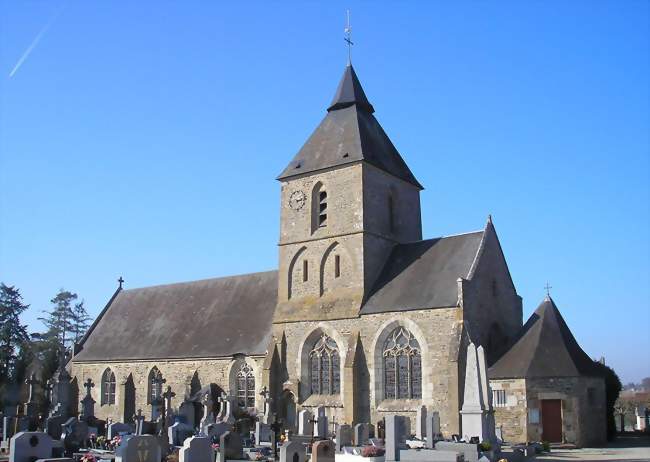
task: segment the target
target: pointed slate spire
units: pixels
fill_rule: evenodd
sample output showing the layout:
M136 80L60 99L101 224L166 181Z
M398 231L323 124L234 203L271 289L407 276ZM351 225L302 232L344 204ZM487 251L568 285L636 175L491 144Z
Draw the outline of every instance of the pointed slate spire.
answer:
M490 379L503 378L573 377L578 376L597 376L598 373L591 358L581 349L551 297L548 294L523 327L517 339L513 345L489 370Z
M374 109L368 100L352 65L348 63L341 79L334 97L330 106L328 112L348 107L355 104L360 108L370 113L374 113Z
M374 109L367 98L352 66L347 64L333 100L325 117L290 163L276 179L283 180L295 176L362 161L372 165L419 188L423 189L373 114Z

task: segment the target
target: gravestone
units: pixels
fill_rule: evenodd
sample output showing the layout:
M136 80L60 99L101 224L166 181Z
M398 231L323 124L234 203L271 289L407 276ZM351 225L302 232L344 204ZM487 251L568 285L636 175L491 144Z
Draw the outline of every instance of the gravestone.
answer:
M158 439L155 435L130 435L128 439L124 439L116 452L115 462L160 462L162 457Z
M110 440L119 435L128 434L133 434L133 427L129 424L118 422L115 423L111 423L107 428L107 439Z
M3 429L2 438L4 442L8 442L13 435L13 429L15 428L15 424L16 416L3 416Z
M335 447L334 443L330 440L320 440L322 441L317 441L312 445L311 462L335 462Z
M439 441L435 445L435 449L439 451L454 451L458 453L463 453L465 462L477 462L479 453L477 444L473 444L458 442Z
M286 441L280 448L280 462L305 462L307 458L306 448L303 444L296 441Z
M189 401L184 401L180 406L178 412L179 417L181 418L184 423L194 426L195 422L195 410L194 403Z
M32 373L29 378L25 380L25 384L29 385L29 390L28 401L24 405L24 414L28 417L32 418L36 416L37 408L37 404L35 400L36 396L36 385L42 384L37 378L35 373Z
M195 436L186 439L183 443L182 447L179 451L179 462L214 462L214 450L212 449L210 439L207 437L199 437Z
M255 444L259 446L263 442L271 442L271 430L270 425L260 422L256 422L255 429Z
M370 436L370 424L366 423L359 423L354 426L353 438L355 446L361 446L367 443Z
M350 425L344 424L338 426L336 430L336 452L341 452L343 447L352 445L352 429Z
M416 438L423 441L426 434L426 428L427 410L426 406L421 406L417 408L416 419Z
M226 423L230 424L232 425L236 420L234 416L234 411L236 404L234 396L227 395L225 399L225 414L221 417L220 421Z
M438 412L432 412L426 419L426 447L431 449L435 448L435 441L441 438L440 429L440 420Z
M170 445L175 446L181 446L187 438L193 436L194 431L192 427L186 424L180 422L176 422L168 428L168 440Z
M57 440L61 438L62 430L62 424L67 420L61 415L52 415L45 420L44 428L46 432L53 439Z
M299 412L298 419L298 434L300 435L311 436L313 431L312 414L309 410L303 410Z
M326 415L324 406L320 406L316 408L316 422L314 436L321 438L327 438L328 434L328 420Z
M137 414L134 415L133 418L135 426L135 432L133 432L137 435L141 435L144 434L144 426L145 418L142 414L142 409L138 409Z
M241 436L235 432L228 431L221 435L220 440L220 452L225 459L223 460L230 460L232 459L237 460L243 458L243 448Z
M270 393L265 385L260 393L263 398L264 411L260 421L265 424L270 424L271 420L271 407L270 405L272 400L270 397Z
M207 435L208 433L207 427L210 425L215 423L215 419L214 415L212 411L213 406L213 402L209 393L206 393L203 397L202 401L203 409L203 416L200 422L200 429L202 433Z
M231 425L223 422L209 424L206 429L206 434L213 442L219 441L221 436L225 433L231 429Z
M483 402L485 408L484 421L485 434L483 438L494 444L497 442L496 431L496 426L494 414L494 410L492 404L492 392L487 375L487 364L484 350L482 346L477 347L477 356Z
M20 432L13 436L10 441L9 447L10 453L9 458L9 462L31 462L37 459L48 458L52 457L52 449L53 445L51 437L45 433L39 432Z
M74 417L70 417L62 426L62 433L61 438L63 441L65 449L67 453L77 452L82 447L83 447L88 439L89 431L87 422L81 421Z
M408 418L404 416L394 415L389 415L385 417L385 461L394 461L399 460L399 450L407 448L405 443L408 432Z

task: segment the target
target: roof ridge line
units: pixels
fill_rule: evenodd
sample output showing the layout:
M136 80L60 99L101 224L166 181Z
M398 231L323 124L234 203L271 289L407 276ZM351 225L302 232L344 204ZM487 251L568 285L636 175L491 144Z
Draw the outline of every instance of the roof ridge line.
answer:
M215 280L222 280L245 276L250 276L276 272L280 271L277 269L272 269L274 270L259 271L248 273L242 273L223 276L210 277L201 279L191 280L169 283L157 284L146 286L130 288L131 289L122 289L122 291L127 292L135 291L139 290L157 288L169 286L175 286L185 284L196 283Z

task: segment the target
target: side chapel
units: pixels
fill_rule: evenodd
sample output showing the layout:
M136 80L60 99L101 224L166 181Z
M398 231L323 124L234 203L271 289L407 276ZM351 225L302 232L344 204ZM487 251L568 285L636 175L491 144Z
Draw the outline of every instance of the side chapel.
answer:
M98 418L129 422L138 408L154 419L164 379L176 394L175 405L194 401L199 422L201 407L197 397L208 389L216 395L225 392L236 398L239 406L253 412L264 409L260 391L266 386L273 400L271 405L288 427L295 427L297 410L326 406L329 420L341 423L379 422L384 415L398 413L415 417L417 408L423 405L439 413L443 435L462 434L459 411L462 407L467 344L483 345L491 365L511 346L522 326L522 301L515 289L491 217L480 231L429 239L422 239L420 184L382 128L351 64L347 66L323 120L278 178L281 185L279 259L277 271L265 272L125 290L119 287L78 346L71 362L71 374L78 385L90 379L98 385L92 389Z

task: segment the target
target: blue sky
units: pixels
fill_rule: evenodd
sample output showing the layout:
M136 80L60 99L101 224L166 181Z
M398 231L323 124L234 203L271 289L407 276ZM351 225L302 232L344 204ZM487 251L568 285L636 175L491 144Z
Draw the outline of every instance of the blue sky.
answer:
M424 236L431 237L480 229L491 212L527 317L542 300L547 279L553 287L551 293L584 350L593 357L604 356L626 382L650 375L649 204L649 3L644 1L452 2L160 2L2 1L0 41L0 280L18 286L31 307L24 318L34 330L43 328L36 319L61 286L78 293L94 316L104 306L123 274L128 288L276 268L280 185L274 180L321 120L348 58L343 39L345 9L352 9L353 63L381 123L425 189L422 195Z

